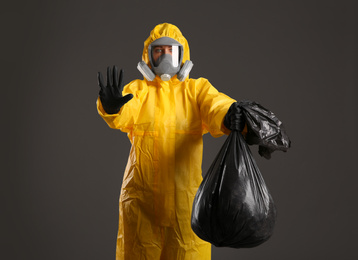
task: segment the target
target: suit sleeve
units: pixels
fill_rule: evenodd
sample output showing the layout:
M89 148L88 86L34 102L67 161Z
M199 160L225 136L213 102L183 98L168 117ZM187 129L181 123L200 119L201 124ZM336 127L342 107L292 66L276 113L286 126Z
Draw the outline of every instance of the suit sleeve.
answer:
M223 124L223 120L226 114L232 103L236 102L235 100L224 94L219 92L216 88L212 86L208 80L202 78L198 79L197 90L197 100L199 105L201 118L202 120L203 132L209 132L214 137L218 137L224 134L229 134L230 130L226 129Z

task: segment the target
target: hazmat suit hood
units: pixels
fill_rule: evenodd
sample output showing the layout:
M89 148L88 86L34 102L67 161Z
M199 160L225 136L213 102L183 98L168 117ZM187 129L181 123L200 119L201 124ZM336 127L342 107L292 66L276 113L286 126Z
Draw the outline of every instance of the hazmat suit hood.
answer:
M151 68L151 64L149 56L148 49L149 45L154 42L154 41L163 37L169 37L180 43L183 47L183 58L181 62L181 67L185 62L190 60L190 52L188 43L186 39L182 34L178 27L174 25L167 23L163 23L158 25L157 25L151 32L149 37L148 37L144 43L144 47L142 56L142 60Z

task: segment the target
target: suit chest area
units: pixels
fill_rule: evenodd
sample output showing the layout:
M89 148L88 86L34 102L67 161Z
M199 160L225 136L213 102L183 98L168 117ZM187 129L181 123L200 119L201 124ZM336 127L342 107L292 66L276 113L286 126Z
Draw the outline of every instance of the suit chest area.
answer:
M157 131L161 129L165 129L175 131L181 131L186 132L197 131L201 132L201 121L199 105L196 98L195 92L191 91L186 87L181 85L171 86L170 84L163 87L149 86L146 94L141 97L140 107L136 118L135 119L135 127L139 130L138 128L143 128L140 130Z

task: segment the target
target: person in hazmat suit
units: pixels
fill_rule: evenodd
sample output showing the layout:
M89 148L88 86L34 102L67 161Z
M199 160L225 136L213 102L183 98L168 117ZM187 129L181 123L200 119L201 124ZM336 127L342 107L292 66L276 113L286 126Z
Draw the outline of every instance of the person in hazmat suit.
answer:
M217 137L230 132L230 117L229 108L236 105L235 100L219 92L205 78L191 79L188 75L193 65L190 59L188 42L177 27L171 24L163 23L154 28L145 42L141 61L138 65L138 69L145 76L143 80L134 80L122 88L123 71L118 72L117 67L107 68L107 84L105 84L102 74L98 72L98 79L100 90L97 106L98 112L110 127L127 133L129 139L132 144L122 184L119 207L119 221L116 256L117 260L134 260L138 259L159 260L184 260L194 259L207 260L211 258L211 244L198 238L191 229L191 214L193 199L202 180L202 173L201 169L203 149L203 134L210 132L212 136ZM243 127L244 120L240 111L239 116Z

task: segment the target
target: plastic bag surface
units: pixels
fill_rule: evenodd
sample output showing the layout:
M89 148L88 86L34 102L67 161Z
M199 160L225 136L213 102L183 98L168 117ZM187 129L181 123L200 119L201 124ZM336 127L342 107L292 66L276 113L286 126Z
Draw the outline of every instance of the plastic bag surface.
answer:
M194 201L192 210L191 223L193 231L202 239L211 243L216 246L221 247L245 248L257 246L269 239L273 232L276 216L276 210L273 201L258 167L252 156L250 151L242 135L237 131L232 131L222 147L203 180L196 194Z
M276 150L280 150L285 152L291 147L291 142L289 138L286 133L282 123L273 113L261 105L255 102L251 101L241 101L239 105L243 112L245 116L248 131L246 137L246 142L251 145L252 144L259 144L259 154L267 159L271 159L271 153Z

